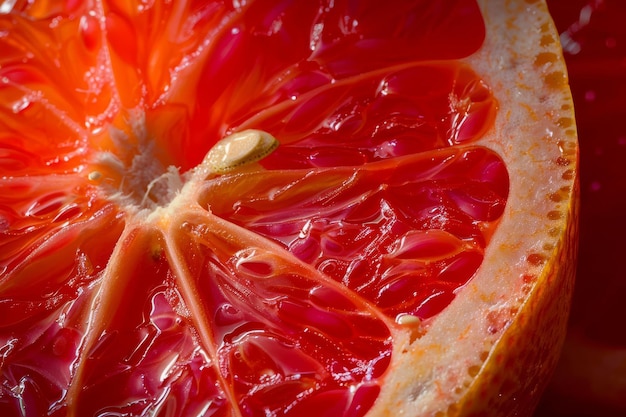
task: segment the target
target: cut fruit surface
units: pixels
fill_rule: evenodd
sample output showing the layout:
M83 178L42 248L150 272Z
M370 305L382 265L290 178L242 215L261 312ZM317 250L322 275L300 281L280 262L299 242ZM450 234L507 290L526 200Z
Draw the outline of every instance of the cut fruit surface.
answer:
M0 2L0 413L4 416L219 416L530 415L556 361L568 313L576 243L577 148L573 110L558 39L543 1L457 0L448 4L408 0L390 6L380 2L213 1L147 2L18 2Z

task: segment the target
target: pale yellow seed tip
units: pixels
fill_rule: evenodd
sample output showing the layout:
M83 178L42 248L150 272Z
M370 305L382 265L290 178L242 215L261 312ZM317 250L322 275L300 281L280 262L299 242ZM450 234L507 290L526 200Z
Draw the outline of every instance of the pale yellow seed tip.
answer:
M88 179L91 181L98 181L102 176L102 174L98 171L93 171L88 174Z
M244 165L258 161L266 156L278 147L278 142L272 135L266 132L259 130L251 129L235 133L217 142L205 157L204 164L207 164L211 171L215 173L223 173Z
M409 332L410 336L409 343L413 343L417 339L422 337L425 333L425 329L422 325L422 321L419 317L409 314L403 314L396 317L396 322L405 328Z
M408 314L404 314L399 316L396 320L397 320L398 324L408 326L418 326L421 324L421 320L419 317L412 315Z

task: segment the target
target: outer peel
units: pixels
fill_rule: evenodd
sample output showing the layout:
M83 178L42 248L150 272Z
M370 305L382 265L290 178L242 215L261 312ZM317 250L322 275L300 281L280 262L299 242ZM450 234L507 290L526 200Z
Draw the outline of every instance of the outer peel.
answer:
M459 292L459 296L430 324L425 335L411 343L408 337L396 343L391 368L395 370L389 377L369 415L480 416L531 415L556 364L564 338L571 297L575 269L578 205L578 148L572 101L558 37L544 2L531 0L498 2L481 0L487 33L484 46L467 60L493 90L499 102L499 111L495 126L479 142L500 154L509 170L511 188L505 214L487 249L483 264L471 282Z

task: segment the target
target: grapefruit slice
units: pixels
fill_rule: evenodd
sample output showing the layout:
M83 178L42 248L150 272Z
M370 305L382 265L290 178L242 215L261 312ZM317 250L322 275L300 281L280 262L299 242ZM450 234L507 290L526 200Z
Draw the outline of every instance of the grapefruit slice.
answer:
M222 2L4 2L0 7L0 413L7 416L219 416L530 415L557 360L569 307L576 236L577 160L576 132L566 72L550 17L543 1L458 0L447 5L417 1L388 5L378 2L278 2L260 1Z

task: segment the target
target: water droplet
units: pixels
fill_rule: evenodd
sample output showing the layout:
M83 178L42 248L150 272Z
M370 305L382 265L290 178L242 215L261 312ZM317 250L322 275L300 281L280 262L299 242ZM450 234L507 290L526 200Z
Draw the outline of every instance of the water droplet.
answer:
M13 104L12 109L13 113L17 114L23 111L28 108L31 104L31 101L26 97L24 97L17 101Z
M224 303L216 310L215 315L215 323L219 326L226 326L235 324L239 322L243 319L243 314L232 305L228 303Z
M0 217L0 232L3 232L9 229L10 225L9 221L5 218L1 216Z
M606 47L611 49L616 47L617 43L617 40L613 37L609 37L605 39L605 43Z
M595 101L596 97L596 92L593 90L588 90L587 92L586 90L584 97L586 101L591 102Z
M592 183L591 181L590 187L591 191L595 192L600 191L601 187L601 183L598 181L593 181Z
M238 10L246 6L247 2L246 0L233 0L233 7L237 10Z
M7 14L11 12L17 1L18 0L5 0L1 2L0 3L0 14Z

